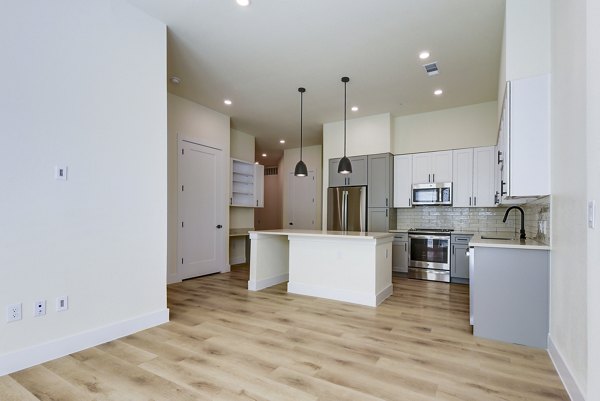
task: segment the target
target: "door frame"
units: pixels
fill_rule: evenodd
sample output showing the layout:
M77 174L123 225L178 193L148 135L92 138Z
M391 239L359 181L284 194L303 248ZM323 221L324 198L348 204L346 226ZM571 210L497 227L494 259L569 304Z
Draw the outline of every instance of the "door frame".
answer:
M181 211L179 205L179 197L181 193L178 189L181 187L180 160L181 155L180 150L183 142L208 148L221 152L218 163L220 165L218 169L216 179L222 183L222 194L217 195L217 200L216 209L217 217L220 215L223 227L217 239L220 245L218 256L217 264L221 266L220 271L222 273L231 271L228 262L228 251L229 227L228 208L225 207L228 201L229 187L227 177L229 173L229 167L228 158L223 149L203 143L202 140L184 135L178 133L176 150L177 154L177 195L176 206L177 210L176 233L177 251L175 267L175 272L168 275L168 283L181 282L183 279L179 263L177 263L181 258L180 224L182 220Z

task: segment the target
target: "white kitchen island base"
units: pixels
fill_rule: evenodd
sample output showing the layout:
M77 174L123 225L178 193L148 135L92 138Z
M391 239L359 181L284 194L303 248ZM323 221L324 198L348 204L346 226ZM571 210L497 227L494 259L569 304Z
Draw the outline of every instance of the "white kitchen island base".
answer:
M393 234L385 233L369 233L308 230L271 230L250 232L251 245L249 290L256 291L288 280L288 292L342 301L375 307L392 294L392 279L391 258Z

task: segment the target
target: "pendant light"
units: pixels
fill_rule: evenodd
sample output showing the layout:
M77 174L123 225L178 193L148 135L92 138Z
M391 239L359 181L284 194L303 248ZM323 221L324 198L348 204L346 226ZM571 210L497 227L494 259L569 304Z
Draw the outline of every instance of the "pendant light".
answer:
M348 174L352 173L352 167L351 163L349 159L346 155L346 113L347 109L346 100L346 86L349 81L349 77L342 77L341 80L344 84L344 156L340 160L338 167L338 173L343 174Z
M303 106L303 95L306 89L301 87L297 89L301 96L301 102L300 125L301 140L300 153L300 161L296 165L294 175L299 177L303 177L307 176L307 166L302 160L303 132L302 128Z

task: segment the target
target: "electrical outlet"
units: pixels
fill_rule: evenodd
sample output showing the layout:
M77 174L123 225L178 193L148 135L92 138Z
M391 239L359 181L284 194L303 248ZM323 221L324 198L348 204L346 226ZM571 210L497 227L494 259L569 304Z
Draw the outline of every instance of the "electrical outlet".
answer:
M40 316L42 316L46 314L46 301L44 300L39 300L34 303L34 315L35 317Z
M21 302L16 304L9 305L8 304L7 309L6 321L9 322L17 321L22 319L22 306Z
M56 299L56 311L61 312L59 311L64 311L68 310L68 296L61 296Z

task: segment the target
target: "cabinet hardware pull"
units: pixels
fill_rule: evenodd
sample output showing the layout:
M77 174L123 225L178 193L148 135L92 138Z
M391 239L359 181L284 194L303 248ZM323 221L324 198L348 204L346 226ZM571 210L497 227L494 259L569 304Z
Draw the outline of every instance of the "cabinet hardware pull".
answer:
M386 217L388 217L388 211L386 208Z
M223 226L219 224L219 225L216 226L217 229L221 229Z
M432 174L432 182L435 182L435 174Z
M469 197L469 206L471 206L471 197Z
M431 182L431 174L428 174L428 182Z
M386 198L385 205L386 203L386 207L388 207L388 198Z
M476 206L476 197L474 197L474 206Z
M411 199L409 196L408 203L410 207L411 205Z
M504 191L504 187L506 183L502 180L501 181L501 196L503 196L507 194L508 193Z
M405 253L407 250L407 243L405 243Z
M258 208L258 200L256 200L256 205Z

